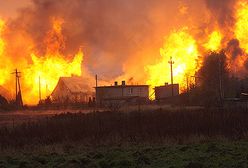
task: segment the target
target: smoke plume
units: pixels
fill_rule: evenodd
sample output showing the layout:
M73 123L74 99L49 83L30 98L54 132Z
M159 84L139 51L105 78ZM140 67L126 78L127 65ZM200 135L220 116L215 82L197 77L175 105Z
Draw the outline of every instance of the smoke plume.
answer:
M159 57L159 49L163 43L163 37L171 30L187 23L193 22L196 19L187 15L198 16L191 13L199 13L198 11L201 7L200 3L187 0L177 1L170 1L158 0L154 1L146 0L129 0L125 1L121 0L62 0L58 1L50 0L33 0L31 6L20 10L19 16L15 19L9 21L10 30L8 35L9 47L9 55L19 55L20 59L24 57L29 57L30 50L34 50L39 55L43 55L46 50L44 43L44 38L51 25L52 18L61 18L64 20L63 27L63 34L65 34L65 47L62 52L69 57L77 52L78 48L81 47L85 54L84 62L92 73L98 73L109 78L120 76L126 71L135 71L144 67L143 65L154 60L154 57ZM13 42L17 37L21 38L19 43ZM140 61L140 65L131 66L137 61ZM20 50L14 50L11 48L19 48ZM24 44L21 41L23 40L28 42Z
M226 50L229 55L230 55L233 60L240 56L244 55L245 53L240 47L239 41L237 39L233 39L231 40L227 43L227 45Z
M223 28L226 27L232 27L235 22L234 15L234 8L236 1L237 0L207 0L205 1L207 6L211 12L214 18L217 19L219 26Z

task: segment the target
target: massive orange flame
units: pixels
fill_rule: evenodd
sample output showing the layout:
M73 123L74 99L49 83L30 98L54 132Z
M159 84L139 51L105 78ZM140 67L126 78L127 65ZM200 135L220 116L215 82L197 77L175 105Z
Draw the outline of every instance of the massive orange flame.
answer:
M179 83L182 89L186 87L187 78L191 78L200 67L201 65L202 57L198 57L209 51L218 51L225 48L230 39L238 39L240 46L244 51L243 55L238 57L234 60L228 55L230 70L239 72L244 69L244 65L247 60L248 46L248 28L248 2L245 0L238 0L236 5L235 16L236 23L229 29L234 31L230 33L222 31L225 29L224 28L218 27L216 22L205 30L200 36L195 34L190 31L192 27L188 28L178 28L164 38L164 44L160 51L160 57L155 64L151 64L149 58L149 63L144 66L145 71L142 82L145 82L153 87L164 84L166 82L170 83L170 66L168 62L171 56L174 62L173 67L174 83ZM13 91L14 87L13 76L9 74L17 67L22 73L22 83L24 102L29 103L37 103L39 96L39 79L40 79L42 98L44 98L52 92L60 76L82 75L81 74L83 54L80 48L73 58L70 59L63 55L63 51L66 47L65 39L63 35L63 28L64 20L60 18L51 18L51 30L47 32L44 41L46 48L45 54L38 54L32 44L34 42L27 42L32 45L30 52L21 59L16 60L15 56L9 54L6 49L9 44L3 35L7 26L4 21L0 19L0 74L0 84ZM140 55L151 55L146 53L144 48ZM20 41L26 44L23 36ZM128 70L130 65L126 65ZM230 35L234 37L226 37ZM130 76L125 74L122 76ZM19 39L19 37L14 38Z
M32 63L29 68L24 71L24 78L23 82L26 87L30 88L31 92L30 91L29 95L23 96L28 98L26 101L31 102L33 98L38 96L39 90L39 82L41 86L42 99L44 98L52 92L56 85L59 77L64 76L69 76L74 75L81 76L81 68L83 58L83 54L81 48L75 56L72 61L66 59L61 53L61 51L65 46L64 38L62 34L62 28L63 20L59 19L53 19L53 23L52 30L48 32L45 41L47 48L46 54L43 56L37 56L33 53L32 55L31 53Z
M248 34L248 28L247 30L248 24L248 2L244 0L238 0L235 9L236 9L235 18L236 21L233 29L234 33L234 38L238 40L238 44L235 45L237 46L232 46L229 48L229 52L237 54L234 57L233 55L229 53L228 58L228 62L230 69L231 72L238 77L243 77L247 74L247 70L245 65L247 64L248 44L248 38L247 40ZM239 48L236 47L241 47Z
M197 63L196 61L199 55L196 42L192 36L185 29L181 29L183 30L173 32L173 33L169 35L169 37L165 39L164 47L160 49L161 59L158 64L152 65L150 65L146 67L147 71L149 74L149 79L147 80L147 84L151 85L151 87L157 86L160 85L164 85L165 82L170 82L171 77L170 76L170 70L168 62L171 56L174 62L173 66L173 70L174 82L176 83L185 84L185 79L186 75L189 77L194 75L196 70L197 70Z
M241 76L245 70L245 65L247 61L248 45L248 28L248 2L244 0L237 1L235 18L236 22L233 28L233 37L229 37L230 33L228 32L223 32L218 28L214 25L215 28L206 36L208 36L204 43L197 43L197 41L202 41L201 37L196 38L190 33L184 30L177 31L170 34L165 40L165 44L160 53L162 57L157 64L153 65L149 65L144 68L148 71L149 76L147 80L147 84L151 85L152 87L162 85L166 82L170 82L170 68L168 62L171 56L175 63L173 66L173 72L174 82L180 84L181 88L185 88L186 83L186 79L189 76L193 76L198 69L201 65L202 57L199 57L199 55L203 55L210 51L219 51L225 48L225 45L229 42L228 40L236 38L239 41L241 49L245 52L235 58L229 55L227 59L231 71L238 76ZM204 48L204 50L197 50L200 48Z
M237 2L237 11L236 18L235 33L237 39L239 40L241 48L243 48L247 54L248 52L248 19L248 2L244 0Z
M52 18L52 29L47 34L44 40L47 47L45 55L39 56L34 53L30 53L31 60L30 64L26 59L22 62L9 62L8 64L12 69L8 68L1 64L1 74L6 74L0 77L0 84L7 87L9 89L8 84L10 83L9 79L14 78L10 74L13 69L15 67L19 68L22 72L21 84L23 89L23 94L24 102L30 104L34 104L38 102L39 98L39 86L40 84L42 98L46 98L46 96L49 96L55 87L58 81L59 77L75 75L80 76L82 67L83 54L80 48L78 52L72 60L66 58L61 52L65 46L64 38L62 33L62 29L63 19ZM2 57L4 53L4 46L6 45L0 34L0 57ZM4 26L3 20L0 24L0 30L2 30Z
M5 45L3 40L4 39L0 38L0 55L2 55L4 50L4 45ZM4 27L5 24L3 20L1 18L0 20L0 36L1 38Z
M5 54L5 50L6 44L3 37L3 32L4 32L6 27L5 27L6 25L4 20L2 19L0 19L0 61L1 59L0 64L0 85L2 85L8 80L10 80L10 71L11 67L12 67L10 62L8 58Z
M221 45L222 36L220 32L216 30L217 31L213 31L209 36L209 40L208 42L204 44L204 46L207 50L214 51L218 51L220 49Z

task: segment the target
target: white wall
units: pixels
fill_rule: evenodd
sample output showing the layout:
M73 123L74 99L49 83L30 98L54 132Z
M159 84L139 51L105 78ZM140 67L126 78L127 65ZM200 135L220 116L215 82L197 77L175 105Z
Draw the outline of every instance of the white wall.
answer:
M96 95L98 100L109 99L114 98L129 97L136 97L136 96L140 97L149 98L149 87L147 86L139 86L141 87L135 86L114 86L112 87L98 87L96 90Z

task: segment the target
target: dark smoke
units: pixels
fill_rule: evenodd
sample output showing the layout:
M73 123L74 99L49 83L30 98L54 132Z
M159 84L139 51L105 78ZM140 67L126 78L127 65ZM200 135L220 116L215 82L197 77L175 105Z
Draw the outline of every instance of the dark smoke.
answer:
M235 10L234 9L236 1L237 0L205 0L207 6L211 12L215 19L219 20L218 21L219 26L223 28L227 27L231 27L234 25L235 21L234 14Z
M234 39L230 40L227 44L226 50L229 55L230 55L232 59L236 59L236 58L245 54L245 52L240 47L239 41L237 39Z
M124 64L127 66L127 60L134 59L134 61L129 61L128 63L138 61L140 62L135 64L134 71L140 70L144 70L144 65L151 64L156 58L160 58L159 52L159 48L163 46L163 37L175 29L187 26L196 19L200 19L204 12L201 10L202 0L193 2L189 0L172 1L160 0L32 0L32 6L22 9L16 19L9 21L10 30L8 36L10 47L9 48L10 55L19 55L19 57L28 57L29 50L35 49L35 52L42 56L46 51L46 47L44 44L44 38L51 25L51 17L64 18L63 32L66 38L64 54L71 56L77 52L81 46L85 54L84 62L92 73L96 73L111 78L116 77L123 74L124 68ZM35 45L30 48L30 45L21 43L22 40L27 41L26 39L31 39ZM20 44L17 46L10 46L16 44L16 37L20 37ZM179 8L180 6L185 7L183 14ZM20 47L18 51L12 49ZM125 70L130 67L126 66ZM202 11L201 15L198 11Z
M244 50L240 48L240 44L239 40L234 38L235 36L233 31L234 29L236 20L235 19L235 11L236 13L235 6L238 0L205 0L206 4L208 8L211 12L214 19L217 19L219 25L223 32L225 41L229 41L224 45L226 45L225 50L228 56L233 60L230 60L234 62L238 59L240 59L245 60L243 65L242 65L247 71L248 69L248 62L247 55ZM244 72L238 72L241 73L237 75L239 75L243 73Z
M248 56L245 51L241 48L240 47L240 43L238 39L234 39L230 40L227 44L227 45L225 49L226 53L229 57L230 59L231 57L231 64L237 60L238 59L240 59L245 60L242 66L245 68L241 70L240 70L238 75L243 75L245 69L246 72L248 69L248 61L247 56ZM232 64L231 66L233 66Z
M248 70L248 60L246 60L244 64L245 69Z
M66 38L66 46L64 52L65 55L76 53L81 46L88 57L85 60L90 67L96 71L100 71L105 74L116 76L122 73L122 65L126 58L130 56L139 41L144 39L136 39L142 37L147 37L147 35L152 34L152 28L149 18L149 11L157 3L150 1L132 0L132 2L129 1L117 0L61 0L57 1L51 0L33 0L33 6L22 10L18 18L12 21L10 25L13 32L17 31L17 27L21 32L30 35L34 41L36 52L43 56L47 48L44 44L44 37L51 26L51 18L54 17L63 18L65 22L63 25Z

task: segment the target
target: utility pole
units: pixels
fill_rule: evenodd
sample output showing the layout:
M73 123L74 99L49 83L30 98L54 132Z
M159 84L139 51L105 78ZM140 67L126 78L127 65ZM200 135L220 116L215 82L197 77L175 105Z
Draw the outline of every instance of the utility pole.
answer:
M46 98L48 98L48 84L46 84Z
M20 82L19 78L21 77L20 74L22 73L17 71L19 70L15 69L16 70L12 73L10 73L15 75L16 85L15 89L16 95L15 94L16 98L16 104L17 106L21 106L22 108L23 104L21 91Z
M173 96L174 96L174 92L173 83L173 68L174 60L173 62L172 57L169 58L171 59L167 62L170 64L171 74L171 83L172 93L171 91L172 95Z
M186 79L187 87L187 94L189 91L189 77L190 76L186 75Z
M220 54L219 57L219 61L218 59L219 67L218 69L219 73L218 72L219 80L219 96L220 102L220 106L221 108L223 104L222 99L223 101L223 90L222 86L223 88L222 83L223 83L222 79L222 75L223 71L222 72L223 65Z
M96 74L95 76L95 80L96 84L95 82L97 88L98 86L98 78Z
M39 103L41 103L41 79L39 75Z
M97 100L98 102L97 97L97 93L98 81L98 77L96 73L95 78L95 86L96 84L95 89L95 111L97 111L97 102L98 104Z
M17 102L18 94L18 76L19 72L17 70L16 68L15 72L12 73L15 74L16 88L15 86L16 94L16 100Z

